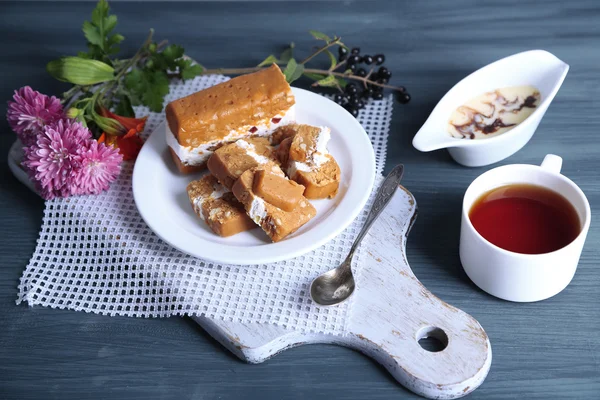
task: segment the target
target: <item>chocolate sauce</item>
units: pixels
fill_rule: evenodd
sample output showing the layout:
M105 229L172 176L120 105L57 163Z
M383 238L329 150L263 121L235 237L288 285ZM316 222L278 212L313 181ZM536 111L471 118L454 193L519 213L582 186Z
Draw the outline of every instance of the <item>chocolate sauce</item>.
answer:
M452 115L449 122L449 133L455 138L479 139L506 132L526 119L538 105L541 97L539 91L531 86L505 88L485 93L469 101L455 110Z

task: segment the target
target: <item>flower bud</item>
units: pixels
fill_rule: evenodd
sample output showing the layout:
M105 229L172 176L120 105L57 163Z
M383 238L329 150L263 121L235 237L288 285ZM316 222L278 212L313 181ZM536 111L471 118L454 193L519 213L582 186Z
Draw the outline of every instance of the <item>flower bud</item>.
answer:
M85 59L77 57L65 57L52 61L47 64L47 70L50 75L59 80L68 82L79 85L91 85L102 82L109 81L114 79L114 69L107 64L100 61L89 59Z

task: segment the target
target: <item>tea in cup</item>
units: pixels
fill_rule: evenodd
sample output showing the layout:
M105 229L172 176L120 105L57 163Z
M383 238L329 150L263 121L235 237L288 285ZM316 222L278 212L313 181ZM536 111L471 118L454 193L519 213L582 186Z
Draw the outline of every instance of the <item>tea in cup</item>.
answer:
M539 301L553 296L563 290L569 283L574 275L590 224L591 212L588 200L578 186L560 173L562 158L547 154L541 166L515 164L495 168L481 175L467 189L463 202L460 244L460 256L463 267L470 279L483 290L502 299L521 302Z

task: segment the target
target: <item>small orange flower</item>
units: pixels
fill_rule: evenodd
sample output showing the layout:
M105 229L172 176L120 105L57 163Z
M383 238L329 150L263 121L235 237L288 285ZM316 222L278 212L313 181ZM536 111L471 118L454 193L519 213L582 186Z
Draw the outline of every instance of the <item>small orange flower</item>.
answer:
M100 143L105 142L114 147L118 148L125 161L135 160L143 144L143 141L139 135L144 129L147 117L139 118L130 118L117 115L104 108L100 108L100 114L104 117L116 120L122 127L114 134L103 132L98 141Z
M143 144L143 140L136 134L121 136L109 135L103 132L98 141L100 143L106 142L106 144L119 149L119 151L123 157L125 161L135 160L138 154L141 149Z
M105 108L101 107L100 110L100 114L104 117L113 119L119 122L123 128L118 130L117 135L121 135L130 136L142 132L145 126L147 116L142 118L133 118L120 116L113 113Z

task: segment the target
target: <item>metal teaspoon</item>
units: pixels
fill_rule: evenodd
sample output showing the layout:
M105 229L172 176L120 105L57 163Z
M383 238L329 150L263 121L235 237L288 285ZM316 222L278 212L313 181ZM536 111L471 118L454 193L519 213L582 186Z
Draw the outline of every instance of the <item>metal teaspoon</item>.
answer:
M393 168L385 179L379 189L365 223L355 240L346 259L336 268L322 274L312 281L310 288L310 294L313 301L319 305L328 306L338 304L349 298L355 289L355 283L351 269L351 264L353 256L360 243L372 225L392 198L398 187L403 175L404 166L401 164Z

